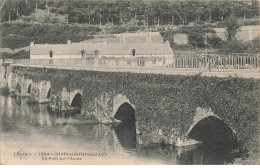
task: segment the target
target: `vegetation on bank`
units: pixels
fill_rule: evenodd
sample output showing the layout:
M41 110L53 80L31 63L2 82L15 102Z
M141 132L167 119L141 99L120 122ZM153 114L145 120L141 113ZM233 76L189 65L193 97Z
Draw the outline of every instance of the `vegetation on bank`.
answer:
M78 42L94 38L93 35L100 34L117 34L127 32L142 32L159 31L165 40L169 40L172 48L175 50L200 50L205 53L209 50L220 53L259 53L259 37L252 41L246 42L233 38L237 33L242 25L258 25L259 23L257 18L252 17L259 14L259 9L254 8L260 3L254 0L250 3L225 1L225 3L215 1L205 2L198 1L186 2L182 1L178 2L170 1L172 2L163 1L159 2L153 1L113 1L109 2L105 1L79 1L73 2L65 0L55 1L38 2L37 10L32 7L36 5L36 1L21 1L11 0L5 2L1 11L3 18L3 22L0 26L1 32L1 48L7 48L14 49L29 46L31 41L42 44L46 43L55 44L59 44L66 43L68 39L74 42ZM188 45L180 45L174 44L173 36L178 33L188 34ZM227 41L220 39L212 27L226 27L227 32L226 37ZM16 54L1 53L2 57L7 58L28 58L28 53L23 51ZM16 21L5 22L7 15L10 15L12 21L14 9L9 7L13 5L18 5L18 12L15 11L18 16L15 17ZM114 7L117 7L116 13L113 13ZM82 10L91 8L93 13L89 13L91 10ZM113 22L110 21L113 17Z
M25 51L24 50L20 51L14 54L8 53L6 52L0 53L0 59L28 59L30 58L30 54L29 51Z
M245 41L239 40L237 38L237 34L240 30L241 24L240 26L236 17L235 17L233 13L226 19L225 23L226 27L226 31L225 34L226 40L222 40L221 38L216 35L216 31L207 25L206 24L181 27L178 29L163 31L162 30L161 34L166 42L167 39L170 43L172 48L183 50L188 47L189 51L191 47L196 48L211 48L216 49L218 53L224 54L235 53L259 53L260 51L260 45L259 47L260 38L258 37L251 41L243 42ZM174 43L174 35L179 34L177 33L187 34L188 38L188 46L183 46L175 44Z
M90 26L86 27L80 26L58 25L42 25L38 24L18 23L5 23L1 25L2 33L2 42L1 47L14 49L29 46L31 41L33 41L36 43L64 44L69 39L75 42L83 41L89 39L94 39L93 35L98 34L131 32L132 31L148 31L143 27L134 26L124 27L119 26L99 28L101 27ZM240 40L234 39L228 41L224 41L219 37L216 34L215 30L209 27L205 24L201 25L186 26L175 29L164 27L151 27L150 29L154 31L160 31L160 33L164 39L169 41L171 46L175 50L183 50L183 51L200 49L203 51L209 49L214 49L213 53L219 52L220 53L259 53L259 38L257 38L252 41L245 42ZM174 43L174 35L179 33L183 33L188 35L188 45L178 45ZM29 52L21 51L15 54L1 53L2 58L29 58Z
M165 136L172 134L176 137L187 132L194 116L197 107L208 106L233 129L236 130L240 146L244 151L248 150L248 154L253 155L257 155L260 149L255 147L260 142L253 140L258 136L259 130L259 113L260 97L259 93L260 85L260 81L256 79L247 79L230 77L226 78L191 76L173 76L153 74L110 73L103 72L55 70L53 69L45 69L14 67L13 71L32 79L36 82L43 80L50 80L52 84L52 92L55 97L52 97L52 102L58 105L61 97L60 91L65 87L69 92L79 88L83 90L83 95L84 106L82 110L89 114L93 109L92 105L94 98L106 93L115 94L123 94L137 107L136 112L141 132L150 132L160 128L164 132ZM143 135L144 141L152 142L153 138L148 136ZM258 160L251 160L255 163Z
M21 23L13 24L5 23L1 25L2 36L1 41L1 47L4 48L9 48L13 49L28 46L30 45L30 42L35 41L33 42L42 44L47 43L53 43L51 44L60 43L66 43L68 39L72 40L73 42L77 42L92 38L93 38L92 34L95 34L101 31L101 28L93 26L84 27L80 26L60 25L43 25L37 24Z
M9 90L8 86L2 86L0 89L0 93L3 95L8 95L9 94Z

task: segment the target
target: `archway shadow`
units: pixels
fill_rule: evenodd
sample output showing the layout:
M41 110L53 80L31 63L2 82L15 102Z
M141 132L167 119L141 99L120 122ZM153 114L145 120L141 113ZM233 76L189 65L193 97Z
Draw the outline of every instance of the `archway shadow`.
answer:
M238 144L237 141L236 136L231 128L222 120L214 116L208 116L199 121L192 129L188 134L188 138L190 138L194 139L198 141L202 141L203 143L208 145L217 150L221 149L222 150L232 149L236 148Z
M114 114L114 118L123 122L124 123L135 123L135 112L134 108L128 103L126 102L122 104L118 109L115 115Z
M47 93L47 99L50 99L51 95L51 88L50 88Z
M129 103L125 102L119 107L114 117L116 119L122 121L122 123L116 125L114 129L120 143L125 150L132 150L136 148L136 135L135 116L135 111L134 109Z
M117 125L116 125L114 129L120 143L125 150L132 150L136 148L136 126L134 124L128 123L121 123Z
M32 89L31 82L28 87L27 92L28 93L30 94Z
M232 163L239 153L230 152L234 149L238 147L236 136L234 132L224 121L219 118L215 116L209 116L200 120L191 130L188 134L187 139L194 139L203 143L196 147L186 150L179 150L180 154L179 154L177 159L179 164L189 165L190 164L222 165L226 163Z
M76 114L80 114L82 106L82 95L79 93L77 93L74 97L71 103L71 105L74 109L73 113L72 111L73 115Z

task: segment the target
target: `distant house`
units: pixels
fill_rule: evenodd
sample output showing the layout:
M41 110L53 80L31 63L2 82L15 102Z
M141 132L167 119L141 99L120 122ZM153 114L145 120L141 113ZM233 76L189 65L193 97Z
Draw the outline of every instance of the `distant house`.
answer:
M74 58L94 57L96 56L103 57L101 56L112 57L119 57L136 56L134 57L142 56L146 57L147 56L155 56L168 57L172 57L174 53L169 44L169 42L161 43L106 43L108 42L100 43L72 43L68 40L67 44L34 44L33 41L30 45L30 59L46 59L51 58L55 59Z

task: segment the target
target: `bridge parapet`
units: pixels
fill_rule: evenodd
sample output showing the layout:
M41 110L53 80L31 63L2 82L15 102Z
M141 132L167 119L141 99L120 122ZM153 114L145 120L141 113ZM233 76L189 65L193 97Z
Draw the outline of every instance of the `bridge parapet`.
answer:
M164 69L168 71L185 70L213 71L223 71L238 70L251 71L259 68L260 61L258 54L256 55L205 55L185 57L177 56L159 57L161 56L139 57L141 56L135 57L90 57L78 59L27 59L13 60L12 63L14 65L29 65L47 67L72 67L89 68L106 68L115 69L119 68L132 69L138 69L142 70L147 69Z

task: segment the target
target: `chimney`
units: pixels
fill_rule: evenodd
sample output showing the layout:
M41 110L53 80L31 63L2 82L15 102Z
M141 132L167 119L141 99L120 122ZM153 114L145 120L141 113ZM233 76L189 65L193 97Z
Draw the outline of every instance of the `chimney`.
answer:
M35 46L35 44L36 43L32 42L30 43L30 47L33 46Z
M150 43L151 42L149 33L147 33L147 43Z
M164 42L166 43L164 44L168 44L166 45L170 46L170 42L168 40Z
M67 44L70 45L71 44L71 40L67 40Z

